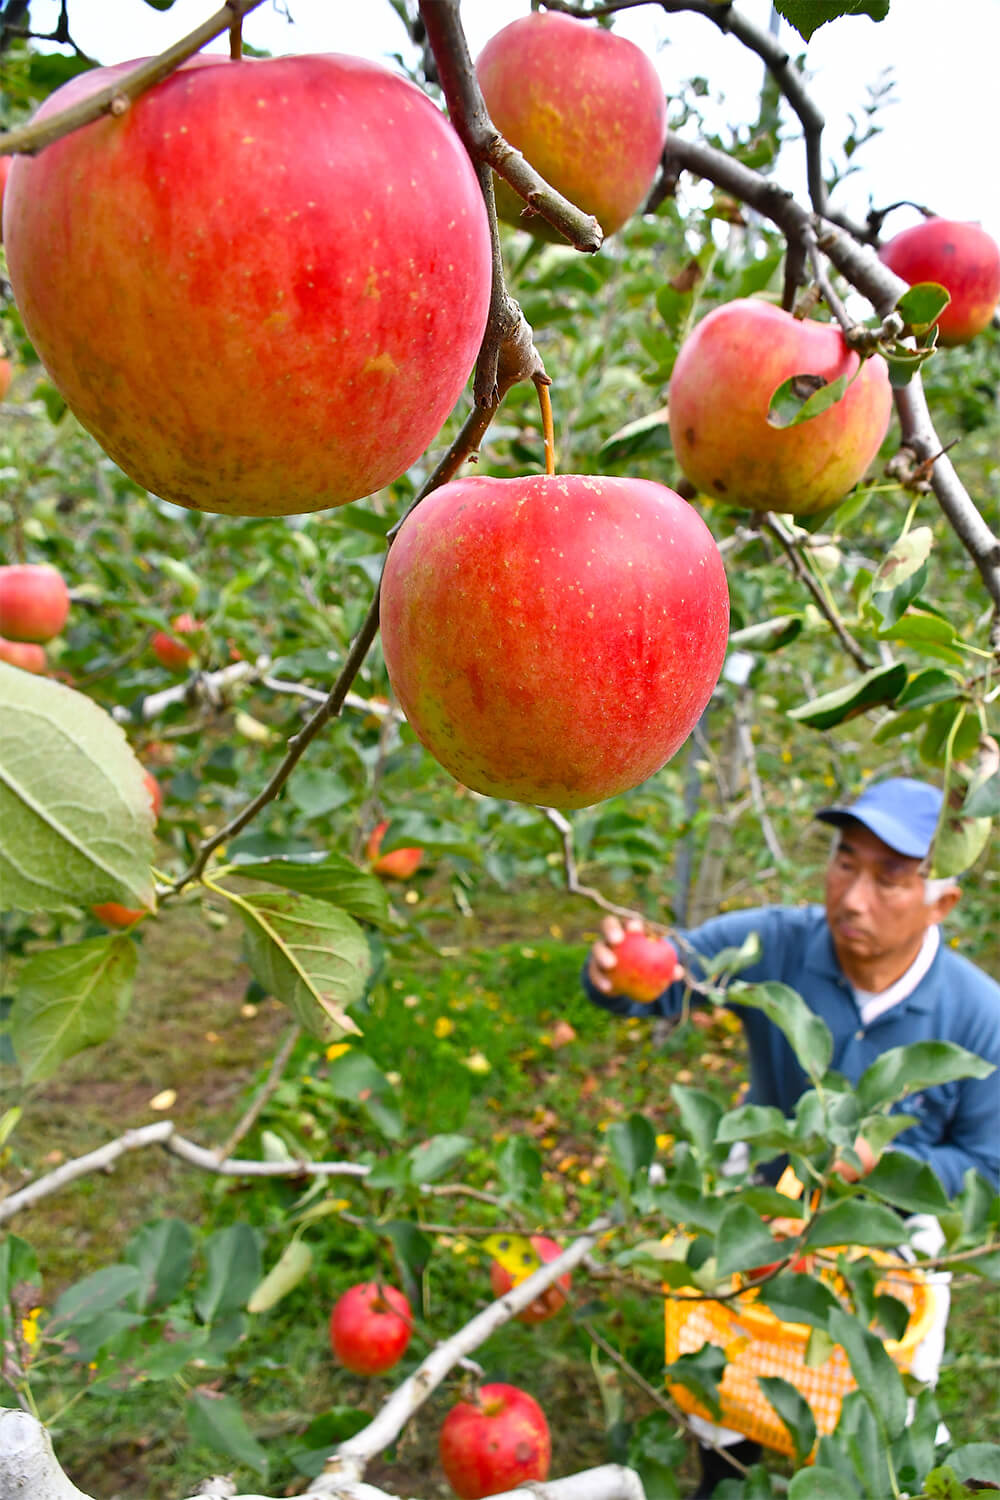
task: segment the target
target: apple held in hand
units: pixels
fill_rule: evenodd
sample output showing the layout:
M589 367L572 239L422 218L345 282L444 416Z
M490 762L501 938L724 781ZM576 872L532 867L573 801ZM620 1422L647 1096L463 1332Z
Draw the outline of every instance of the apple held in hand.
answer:
M335 1357L347 1369L356 1374L371 1375L383 1373L397 1364L406 1350L412 1330L412 1315L408 1300L401 1291L387 1284L373 1281L354 1285L341 1295L332 1311L329 1326L331 1345Z
M557 1283L545 1289L529 1306L516 1316L516 1320L530 1326L547 1320L560 1311L566 1304L566 1295L571 1285L571 1275L567 1273L560 1277ZM495 1298L500 1298L510 1291L516 1283L513 1276L499 1261L493 1260L490 1264L490 1283ZM532 1235L530 1243L540 1263L546 1264L557 1258L563 1252L559 1244L544 1235ZM538 1267L529 1264L524 1274L529 1274Z
M194 648L166 632L156 631L151 638L151 648L159 663L168 670L175 672L184 672L194 658ZM172 628L179 636L197 632L202 626L188 612L177 616L171 622Z
M908 283L935 282L944 287L952 299L938 317L939 342L943 345L965 344L987 327L1000 300L1000 246L976 223L929 218L923 222L898 234L879 250L880 257L887 266Z
M389 552L381 588L382 643L389 676L401 706L420 741L459 782L486 795L563 808L583 807L637 785L658 770L686 739L712 693L725 655L729 613L726 579L718 549L700 516L673 492L649 481L576 475L537 475L514 479L466 478L440 487L409 514Z
M828 382L858 370L858 356L847 348L838 325L801 320L766 302L746 298L719 306L698 323L681 347L669 385L669 426L676 456L687 478L705 495L737 506L803 515L823 510L840 501L864 474L875 457L888 429L892 402L887 366L879 355L868 359L841 399L823 413L794 426L779 429L767 422L771 396L784 381L801 374L819 376Z
M673 944L666 938L649 935L639 930L626 930L625 937L613 947L616 963L610 974L613 993L626 996L643 1003L652 1003L678 976L678 956Z
M439 1433L439 1457L449 1483L460 1500L474 1500L547 1478L551 1454L551 1441L547 1421L538 1403L526 1392L505 1382L480 1385L474 1401L459 1401L448 1414Z
M69 592L58 569L45 564L15 564L0 568L0 634L11 640L39 643L45 643L60 633L66 622L70 606Z
M383 877L405 880L411 878L421 864L424 852L422 848L414 846L395 849L383 855L380 851L385 833L389 826L388 819L378 823L370 835L366 844L366 855L370 863L373 873Z
M491 255L485 207L471 161L443 113L412 83L363 58L317 54L261 60L197 56L137 99L121 117L103 116L10 168L4 221L9 274L20 314L43 363L73 412L123 470L151 492L193 509L247 516L310 512L356 500L397 478L434 438L465 385L484 332L491 285ZM84 72L47 98L36 119L64 109L122 78L134 63Z
M650 59L629 40L596 25L559 14L537 12L513 21L489 40L477 60L476 71L492 122L546 181L577 206L596 217L607 236L619 229L642 205L655 177L668 130L663 86ZM545 239L565 243L562 236L536 213L521 217L528 205L503 179L493 179L499 216Z
M38 674L47 674L47 660L44 648L38 644L8 640L0 637L0 660L24 670Z

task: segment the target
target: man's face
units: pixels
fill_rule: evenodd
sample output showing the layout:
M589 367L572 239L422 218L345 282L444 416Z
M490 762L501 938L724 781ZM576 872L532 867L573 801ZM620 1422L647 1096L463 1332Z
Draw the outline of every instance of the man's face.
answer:
M937 901L925 905L921 861L898 854L861 823L850 822L841 831L826 873L826 913L835 948L843 965L897 961L900 975L912 962L929 927L940 921L958 897L954 891L945 892Z

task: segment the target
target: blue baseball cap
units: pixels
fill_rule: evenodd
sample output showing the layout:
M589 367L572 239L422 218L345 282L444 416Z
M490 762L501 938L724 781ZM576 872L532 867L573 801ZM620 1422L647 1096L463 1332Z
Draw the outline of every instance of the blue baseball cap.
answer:
M853 821L861 823L892 849L903 856L923 859L928 855L938 823L944 794L937 787L911 778L891 778L871 785L850 805L825 808L814 814L818 820L837 826L843 826Z

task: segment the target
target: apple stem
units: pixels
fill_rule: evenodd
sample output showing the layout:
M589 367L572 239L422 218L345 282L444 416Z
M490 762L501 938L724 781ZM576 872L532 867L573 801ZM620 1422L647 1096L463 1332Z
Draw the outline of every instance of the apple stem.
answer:
M550 476L556 473L556 460L554 426L552 406L549 392L550 378L543 374L537 374L532 377L536 389L542 420L545 451L545 473Z
M242 14L236 14L229 29L230 55L230 60L239 61L242 57Z

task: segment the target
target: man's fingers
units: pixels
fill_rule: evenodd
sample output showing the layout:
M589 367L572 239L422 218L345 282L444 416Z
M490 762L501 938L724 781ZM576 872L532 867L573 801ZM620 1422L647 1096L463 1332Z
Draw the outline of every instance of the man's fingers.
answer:
M608 944L615 945L623 940L625 933L619 918L613 915L609 915L603 919L600 925L604 939Z
M598 966L603 970L610 970L617 966L617 957L612 947L598 940L592 947L592 957L596 966Z

